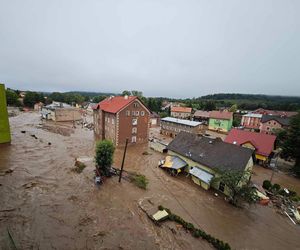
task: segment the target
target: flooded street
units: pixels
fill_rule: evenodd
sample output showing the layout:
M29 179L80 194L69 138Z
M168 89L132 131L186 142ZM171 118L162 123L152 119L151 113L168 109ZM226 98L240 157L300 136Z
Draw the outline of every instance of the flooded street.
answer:
M138 201L147 197L152 200L160 199L163 205L208 233L228 243L235 249L300 249L300 227L292 224L288 218L277 213L272 207L254 206L248 209L238 209L226 203L221 196L215 197L212 191L208 192L195 185L186 176L172 177L157 167L158 160L162 159L163 155L153 151L144 146L129 146L124 169L141 173L147 176L149 183L147 191L143 190L124 180L120 184L115 176L107 180L98 190L93 183L93 162L90 162L81 174L73 172L75 157L94 157L94 142L93 131L79 127L62 134L50 129L44 130L39 126L40 118L37 113L22 113L10 119L13 143L0 147L0 172L5 174L0 175L0 245L2 249L10 249L9 231L19 249L211 249L211 245L200 239L193 238L182 229L171 230L175 224L166 223L161 227L156 227L138 207ZM280 173L276 173L272 181L286 186L300 193L300 181ZM269 176L270 170L255 168L254 180L261 182ZM114 166L120 167L124 149L116 149ZM11 168L12 173L4 173ZM149 154L143 155L146 150ZM67 124L64 131L68 130Z

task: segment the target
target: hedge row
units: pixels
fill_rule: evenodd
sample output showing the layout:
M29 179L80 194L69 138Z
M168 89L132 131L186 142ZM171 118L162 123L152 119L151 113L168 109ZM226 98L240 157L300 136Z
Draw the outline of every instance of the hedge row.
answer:
M200 237L205 240L212 244L216 249L221 250L230 250L231 248L229 244L222 241L208 234L200 229L195 228L195 226L191 223L185 221L184 219L177 215L172 213L169 209L165 208L164 207L160 205L158 208L160 210L166 210L169 215L168 218L169 220L174 221L179 224L183 226L183 228L184 228L190 232L194 237L198 238Z

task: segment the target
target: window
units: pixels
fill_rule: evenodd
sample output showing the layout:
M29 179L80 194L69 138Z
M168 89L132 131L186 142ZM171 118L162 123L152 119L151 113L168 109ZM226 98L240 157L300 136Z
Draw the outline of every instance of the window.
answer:
M269 126L268 128L267 126L267 130L270 130Z
M144 116L145 114L145 112L143 111L141 111L141 116Z
M132 116L135 116L135 111L132 111Z
M268 123L269 124L271 124L270 120Z
M137 129L138 128L134 127L132 129L132 134L136 134L137 133Z
M131 142L134 143L136 143L136 136L132 136Z
M115 120L114 122L114 118L112 118L112 123L114 126Z
M135 102L134 105L135 109L136 108L139 106L137 102Z
M128 109L126 112L126 116L130 116L130 111Z
M135 114L137 116L139 116L139 111L136 111Z
M137 125L137 119L135 118L133 119L132 120L132 125Z

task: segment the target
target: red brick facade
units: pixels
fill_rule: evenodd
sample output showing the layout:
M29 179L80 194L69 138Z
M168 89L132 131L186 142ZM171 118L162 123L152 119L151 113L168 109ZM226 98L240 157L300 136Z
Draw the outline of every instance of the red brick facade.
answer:
M98 108L94 110L94 117L95 133L99 139L106 139L110 140L117 146L124 145L127 137L129 139L129 143L144 143L148 142L149 126L149 119L150 113L149 111L138 98L130 98L131 100L115 113L108 112L101 109L101 102ZM125 97L112 97L115 98L127 98ZM114 105L114 102L112 101L111 105Z

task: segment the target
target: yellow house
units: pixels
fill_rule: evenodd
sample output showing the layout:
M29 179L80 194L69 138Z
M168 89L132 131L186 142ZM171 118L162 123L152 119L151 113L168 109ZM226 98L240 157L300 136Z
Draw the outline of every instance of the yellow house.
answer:
M229 191L225 185L221 182L211 183L213 177L218 176L221 172L230 171L242 171L251 172L253 165L253 150L248 148L242 147L224 142L220 139L213 139L184 132L180 132L177 136L167 147L169 155L177 156L187 163L187 167L185 169L192 177L193 182L205 189L209 189L211 186L227 195L229 194ZM246 179L249 180L251 176L250 174Z

